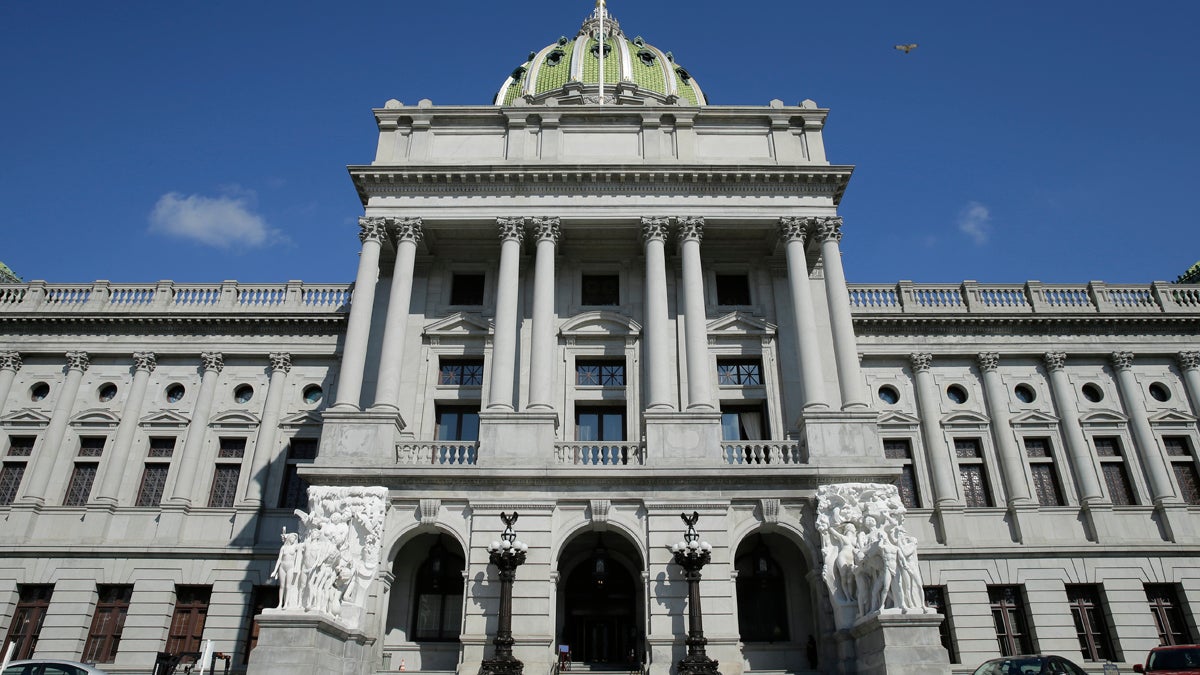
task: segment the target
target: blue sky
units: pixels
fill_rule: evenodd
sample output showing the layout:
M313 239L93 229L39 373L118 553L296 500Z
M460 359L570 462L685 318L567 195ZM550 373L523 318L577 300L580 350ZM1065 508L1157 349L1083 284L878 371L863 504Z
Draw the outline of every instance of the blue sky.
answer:
M0 3L0 258L26 279L213 282L353 281L358 247L355 220L362 210L344 166L370 162L377 138L371 109L387 100L486 105L504 78L531 51L577 29L592 0L392 2L11 2ZM666 2L610 0L610 9L626 31L674 53L716 104L763 105L776 97L792 105L808 97L831 109L825 138L830 161L858 167L842 204L846 275L853 281L1083 282L1094 278L1123 284L1172 279L1200 257L1194 194L1200 186L1199 59L1195 48L1200 2L1152 0L1137 5L1106 0L908 2L863 0L822 3L772 0ZM892 48L899 42L920 44L908 56Z

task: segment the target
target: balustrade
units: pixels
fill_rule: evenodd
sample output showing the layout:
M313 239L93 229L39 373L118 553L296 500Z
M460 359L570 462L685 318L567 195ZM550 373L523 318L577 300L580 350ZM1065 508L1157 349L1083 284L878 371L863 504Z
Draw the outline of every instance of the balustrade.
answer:
M568 442L555 444L555 453L559 464L582 466L610 466L643 465L645 461L644 448L638 442L620 442L600 443L594 442Z
M456 442L436 441L399 443L396 447L396 463L407 465L430 465L434 466L455 465L473 465L477 463L478 457L478 441L460 441Z
M806 463L802 455L799 441L774 441L754 440L752 441L723 441L721 446L723 459L726 464L751 466L760 465L796 465Z
M876 314L937 314L948 313L997 314L1098 314L1200 313L1200 286L1171 284L1163 282L1141 285L1111 285L1100 282L1046 285L1033 280L1022 285L1010 284L981 284L971 281L955 286L940 284L918 284L902 281L894 285L848 284L849 305L856 316Z
M235 282L216 284L177 284L168 281L155 284L127 284L115 285L102 281L89 285L46 284L37 280L28 284L0 284L0 311L47 313L70 311L137 313L167 313L209 311L232 312L288 312L312 314L345 311L350 299L350 286L345 284L305 285L301 283L240 285Z

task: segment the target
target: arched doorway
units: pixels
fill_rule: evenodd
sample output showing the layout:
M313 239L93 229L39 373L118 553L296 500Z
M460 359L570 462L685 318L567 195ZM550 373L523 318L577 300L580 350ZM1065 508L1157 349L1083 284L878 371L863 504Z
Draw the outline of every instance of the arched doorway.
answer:
M792 670L817 669L819 633L811 584L808 578L809 565L799 548L789 539L779 534L758 532L748 536L739 543L735 556L738 629L748 670L777 670L782 668Z
M405 544L396 555L392 567L394 578L389 599L387 621L384 639L384 652L397 665L404 660L406 670L452 670L458 660L463 613L465 558L461 547L453 537L438 533L425 533L417 536Z
M595 669L609 668L623 670L643 661L645 649L645 614L641 556L630 541L615 533L589 533L580 534L564 549L559 566L558 615L558 644L569 648L574 662L591 664Z

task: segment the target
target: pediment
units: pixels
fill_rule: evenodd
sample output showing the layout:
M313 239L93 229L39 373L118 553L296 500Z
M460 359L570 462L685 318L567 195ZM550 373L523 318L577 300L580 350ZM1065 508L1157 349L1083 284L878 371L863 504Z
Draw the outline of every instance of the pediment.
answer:
M594 310L577 315L564 322L560 328L560 335L569 338L586 338L619 337L638 336L641 331L641 325L630 318L614 312L599 310Z
M22 409L7 414L0 418L0 425L7 427L39 428L48 425L50 417L38 410L32 409Z
M880 414L876 422L880 426L894 426L915 427L919 426L920 422L919 418L910 414L893 410L889 410Z
M1172 409L1160 411L1149 416L1149 420L1152 424L1159 425L1180 425L1189 426L1195 424L1198 419L1194 416L1181 411Z
M81 412L75 415L70 421L71 426L105 427L114 427L119 424L120 418L107 409L89 409Z
M941 421L942 426L967 427L985 427L990 424L990 419L982 414L972 411L956 411L943 417Z
M281 419L279 423L280 427L287 428L294 428L306 426L320 426L323 420L319 414L313 411L303 411L286 416Z
M256 427L259 423L259 418L249 413L242 411L224 411L213 416L210 423L213 428L218 429L229 429L233 428L240 429L251 428Z
M189 418L174 410L161 410L143 417L139 422L140 426L155 427L185 427L191 422Z
M485 320L478 316L461 312L456 312L428 324L423 328L423 335L430 337L485 337L491 333L493 329L491 322Z
M739 311L734 311L716 319L709 321L707 325L707 330L710 335L774 335L777 329L776 325L755 316Z
M1033 410L1024 412L1012 418L1011 423L1014 426L1053 426L1058 424L1060 418L1042 411Z
M1083 425L1106 426L1122 426L1126 425L1128 421L1128 417L1119 411L1106 409L1091 412L1081 416L1080 421Z

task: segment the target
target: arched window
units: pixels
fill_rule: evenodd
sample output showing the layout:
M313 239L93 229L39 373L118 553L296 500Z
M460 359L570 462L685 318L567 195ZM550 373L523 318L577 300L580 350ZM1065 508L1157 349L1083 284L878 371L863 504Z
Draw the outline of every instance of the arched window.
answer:
M465 564L463 558L447 550L439 537L418 570L415 578L412 635L413 641L457 641L461 630L464 584L462 573Z
M736 558L735 567L738 573L736 583L739 626L741 642L784 642L790 640L784 576L780 568L760 535L752 549Z

